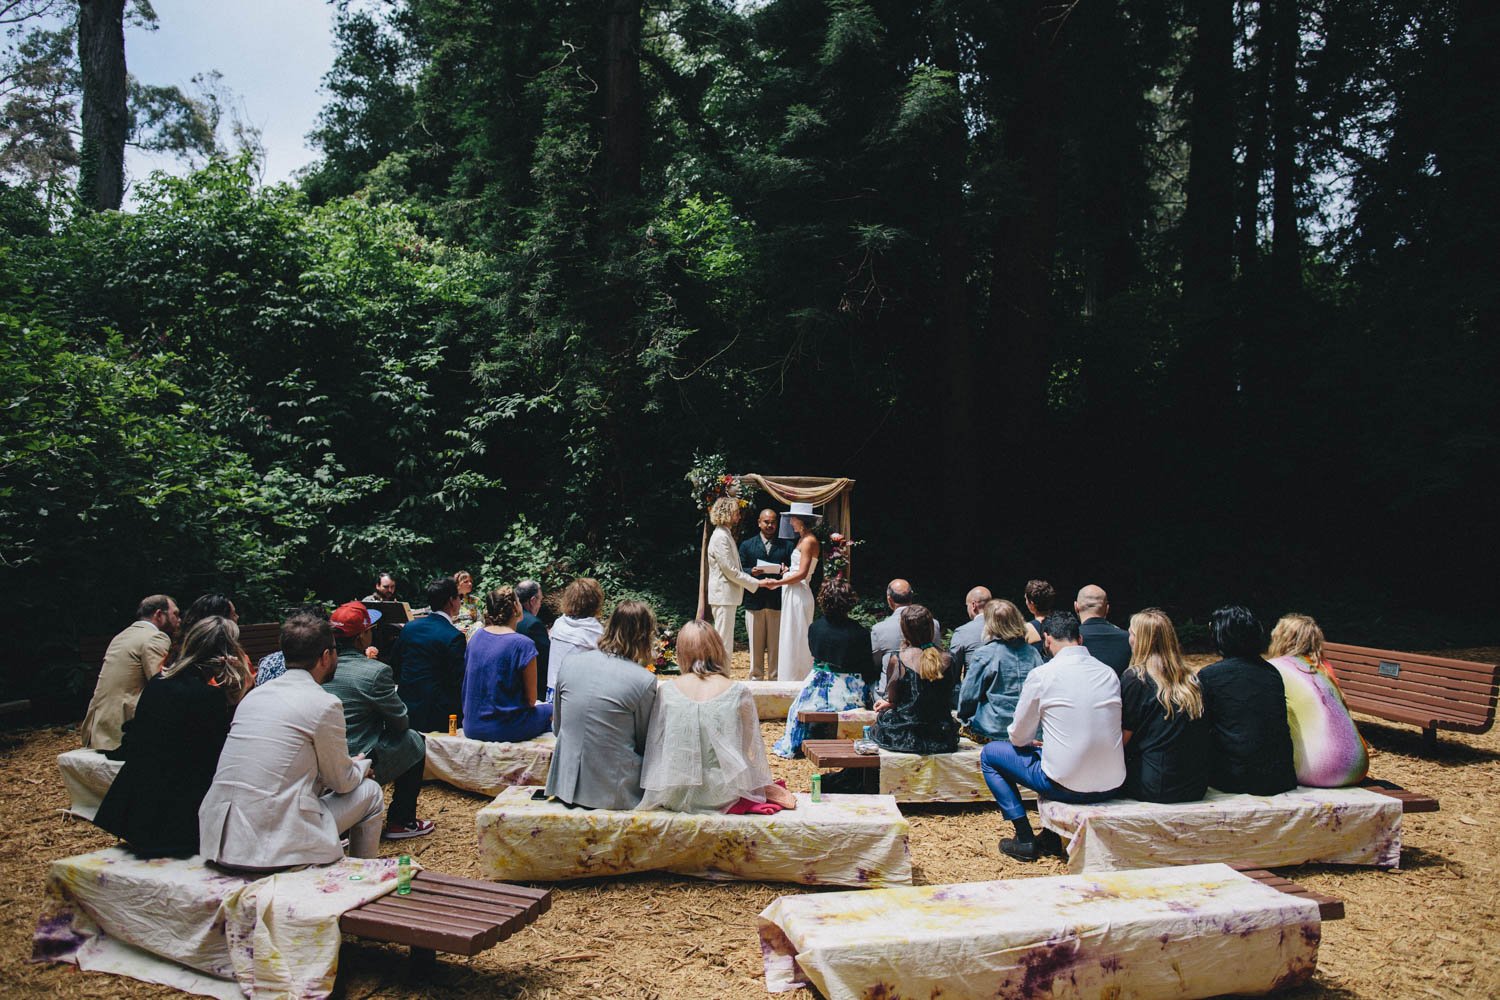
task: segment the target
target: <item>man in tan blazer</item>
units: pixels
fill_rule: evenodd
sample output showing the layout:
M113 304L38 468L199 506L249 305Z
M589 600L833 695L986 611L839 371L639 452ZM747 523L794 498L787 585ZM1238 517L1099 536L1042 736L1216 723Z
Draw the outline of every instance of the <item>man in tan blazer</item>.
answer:
M276 682L253 689L238 706L210 788L199 809L199 853L206 860L237 869L276 870L298 865L332 863L344 856L339 837L348 832L351 857L378 857L383 808L382 788L368 776L370 761L362 756L349 757L343 705L320 685L334 675L338 657L330 622L310 614L295 614L281 625L281 646L288 670Z
M106 751L117 749L121 744L123 723L133 717L136 704L146 683L159 672L180 624L180 613L176 603L170 596L158 594L144 599L137 608L137 620L112 639L106 650L98 680L80 734L84 748Z
M734 646L734 631L735 619L745 591L757 591L761 582L743 571L737 546L730 531L741 519L740 503L736 498L726 496L717 500L710 509L710 519L715 526L708 545L707 602L711 610L714 627L724 641L726 653L732 653Z

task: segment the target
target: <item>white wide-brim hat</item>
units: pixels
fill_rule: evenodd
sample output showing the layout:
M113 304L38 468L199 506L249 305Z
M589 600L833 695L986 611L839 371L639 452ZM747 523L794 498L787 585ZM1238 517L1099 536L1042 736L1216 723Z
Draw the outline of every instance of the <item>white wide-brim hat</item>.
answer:
M822 517L814 511L811 503L790 503L790 510L781 513L778 534L779 538L788 539L796 537L796 533L790 522L790 518L795 516L808 521L817 521Z

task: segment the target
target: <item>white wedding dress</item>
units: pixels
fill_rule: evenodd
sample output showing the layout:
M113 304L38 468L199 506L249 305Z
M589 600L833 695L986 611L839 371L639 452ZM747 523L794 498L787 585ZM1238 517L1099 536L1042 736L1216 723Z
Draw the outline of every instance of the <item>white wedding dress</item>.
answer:
M801 581L781 588L782 599L778 661L778 681L804 681L811 671L813 660L809 647L808 632L814 614L814 599L808 582L817 568L817 557L813 557L807 576ZM790 574L798 571L802 554L800 548L794 551L789 566Z

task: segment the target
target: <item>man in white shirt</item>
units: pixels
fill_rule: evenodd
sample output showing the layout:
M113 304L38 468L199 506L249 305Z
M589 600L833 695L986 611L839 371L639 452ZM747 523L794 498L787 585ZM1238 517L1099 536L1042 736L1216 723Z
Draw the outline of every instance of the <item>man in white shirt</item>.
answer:
M1111 799L1125 781L1121 724L1120 680L1111 667L1091 656L1081 643L1078 616L1061 610L1048 616L1043 625L1043 641L1053 659L1032 670L1025 679L1007 739L987 743L981 754L981 771L1005 818L1014 824L1017 837L1000 841L1000 851L1018 860L1033 861L1038 855L1037 841L1025 812L1018 786L1030 787L1044 798L1079 805ZM1033 741L1040 724L1045 751Z

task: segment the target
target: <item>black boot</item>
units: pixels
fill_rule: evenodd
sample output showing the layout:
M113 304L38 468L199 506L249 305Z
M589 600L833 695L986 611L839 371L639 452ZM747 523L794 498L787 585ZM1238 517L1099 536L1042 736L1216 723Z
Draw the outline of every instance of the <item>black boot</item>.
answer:
M1036 839L1027 817L1023 816L1013 821L1016 837L1001 839L999 846L1001 853L1018 860L1029 862L1037 860Z

